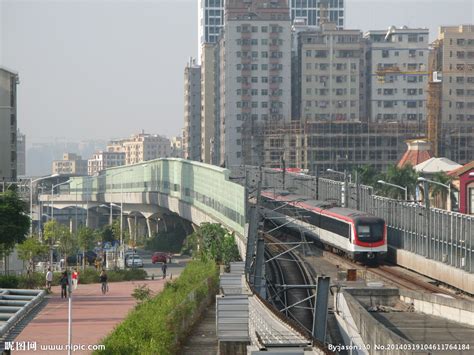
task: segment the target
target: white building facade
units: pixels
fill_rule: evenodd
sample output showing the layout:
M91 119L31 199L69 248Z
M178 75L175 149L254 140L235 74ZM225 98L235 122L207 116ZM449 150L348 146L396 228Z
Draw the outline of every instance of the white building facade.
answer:
M93 154L92 158L88 160L88 175L94 175L99 173L99 172L108 168L125 165L125 152L105 151L100 151L94 154Z

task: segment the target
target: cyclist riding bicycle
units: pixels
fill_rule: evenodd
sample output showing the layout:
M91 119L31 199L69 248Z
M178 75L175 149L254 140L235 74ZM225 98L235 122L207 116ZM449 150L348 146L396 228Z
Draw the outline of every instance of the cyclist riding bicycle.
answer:
M107 278L108 278L106 273L105 270L102 270L100 276L101 289L103 294L105 295L105 294L108 290Z

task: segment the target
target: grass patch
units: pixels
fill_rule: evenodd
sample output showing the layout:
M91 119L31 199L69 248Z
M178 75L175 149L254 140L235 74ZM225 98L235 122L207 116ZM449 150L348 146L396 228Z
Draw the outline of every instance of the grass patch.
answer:
M167 283L163 291L153 298L138 305L114 331L100 343L105 344L105 349L94 353L98 354L172 354L178 351L179 344L196 311L201 305L206 297L210 294L214 294L218 283L218 269L213 261L195 261L189 262L177 280Z

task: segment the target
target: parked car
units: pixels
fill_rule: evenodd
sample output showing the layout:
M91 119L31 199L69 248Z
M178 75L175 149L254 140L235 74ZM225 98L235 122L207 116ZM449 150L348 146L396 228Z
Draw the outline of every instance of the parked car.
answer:
M134 267L144 267L142 259L137 255L136 254L132 256L131 256L126 259L126 266L129 267L133 268Z
M151 262L152 260L152 264L154 264L158 262L165 263L167 263L167 261L170 257L169 258L169 254L162 252L156 252L152 255Z

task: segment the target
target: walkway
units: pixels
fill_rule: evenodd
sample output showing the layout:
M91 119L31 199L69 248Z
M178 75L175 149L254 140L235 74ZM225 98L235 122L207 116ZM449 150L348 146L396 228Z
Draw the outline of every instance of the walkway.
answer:
M115 326L123 320L136 303L131 294L137 285L145 283L155 292L161 291L165 282L161 279L155 280L109 283L109 294L102 296L99 284L79 285L78 289L73 293L73 306L72 310L73 320L73 329L72 344L88 345L99 344L102 339L113 330ZM34 354L66 354L68 351L40 351L40 345L53 345L66 344L68 336L68 301L60 298L59 287L53 287L53 294L44 308L25 328L15 340L15 342L36 342L37 350ZM89 354L93 351L77 351L73 354Z
M189 335L181 350L181 355L216 355L218 348L218 341L216 331L216 308L215 301L213 301L204 312L202 319L199 319L197 323Z

